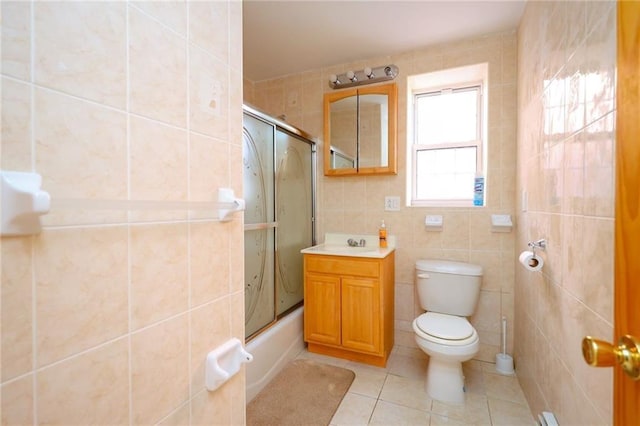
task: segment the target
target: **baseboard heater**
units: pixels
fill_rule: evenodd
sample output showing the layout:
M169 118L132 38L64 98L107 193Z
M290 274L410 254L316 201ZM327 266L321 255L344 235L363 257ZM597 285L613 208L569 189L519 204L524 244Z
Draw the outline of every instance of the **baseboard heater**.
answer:
M541 426L559 426L559 424L556 419L553 413L545 411L542 412L542 413L538 415L538 424Z

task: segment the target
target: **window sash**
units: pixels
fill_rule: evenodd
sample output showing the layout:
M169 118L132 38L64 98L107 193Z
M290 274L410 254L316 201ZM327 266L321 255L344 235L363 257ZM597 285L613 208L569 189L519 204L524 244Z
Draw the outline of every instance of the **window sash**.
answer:
M411 206L418 206L436 205L451 206L469 206L473 199L473 195L469 198L425 199L417 198L418 183L417 178L418 174L417 163L419 151L438 150L456 148L476 148L476 174L483 173L483 143L482 132L483 116L482 99L483 93L481 84L474 83L472 84L465 84L452 88L436 90L417 90L413 92L414 122L414 126L412 150L412 195ZM433 144L418 144L419 136L417 131L418 127L418 114L416 108L418 98L422 96L439 96L444 93L451 92L469 91L474 89L478 92L477 96L476 117L476 140L450 142Z
M418 198L418 153L422 151L438 151L447 149L464 148L476 148L476 163L475 174L482 173L482 141L474 141L471 143L467 142L451 144L442 144L437 146L425 145L413 145L412 150L412 205L416 205L433 203L446 203L450 201L458 201L467 203L473 201L473 195L467 198L448 198L444 199L426 198Z
M481 140L482 130L483 111L482 106L482 85L478 83L471 83L452 88L433 90L418 90L413 92L414 124L414 144L419 144L420 140L420 136L418 133L420 117L418 105L420 98L442 96L447 94L451 94L474 91L477 92L476 99L476 121L475 138L472 138L466 142L474 140ZM444 143L457 143L463 141L453 141ZM427 145L436 145L434 144L424 144Z

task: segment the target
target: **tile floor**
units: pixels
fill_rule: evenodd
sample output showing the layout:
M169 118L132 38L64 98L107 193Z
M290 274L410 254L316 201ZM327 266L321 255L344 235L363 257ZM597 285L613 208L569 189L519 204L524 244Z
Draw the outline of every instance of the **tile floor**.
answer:
M303 351L297 358L311 358L317 361L350 369L356 373L355 379L331 421L331 426L348 425L424 425L438 426L443 425L499 425L516 426L537 424L530 412L527 402L515 376L506 376L496 373L494 364L475 361L466 362L463 366L466 379L467 397L464 405L447 404L432 400L423 389L428 357L418 349L395 346L385 369Z

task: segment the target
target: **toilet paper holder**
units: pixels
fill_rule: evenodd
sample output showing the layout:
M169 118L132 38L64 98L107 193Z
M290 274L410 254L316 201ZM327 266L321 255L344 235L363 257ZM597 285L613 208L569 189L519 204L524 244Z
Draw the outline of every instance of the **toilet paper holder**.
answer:
M546 239L538 239L540 240L530 242L528 243L528 247L530 247L535 256L535 252L536 248L541 248L539 249L545 250L547 245Z

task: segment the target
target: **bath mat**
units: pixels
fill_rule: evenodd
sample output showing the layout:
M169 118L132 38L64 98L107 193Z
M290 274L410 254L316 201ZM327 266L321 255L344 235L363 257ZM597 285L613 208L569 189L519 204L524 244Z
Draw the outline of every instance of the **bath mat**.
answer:
M356 375L353 371L305 359L291 361L247 406L246 421L247 426L299 425L328 425L339 405L354 379Z

